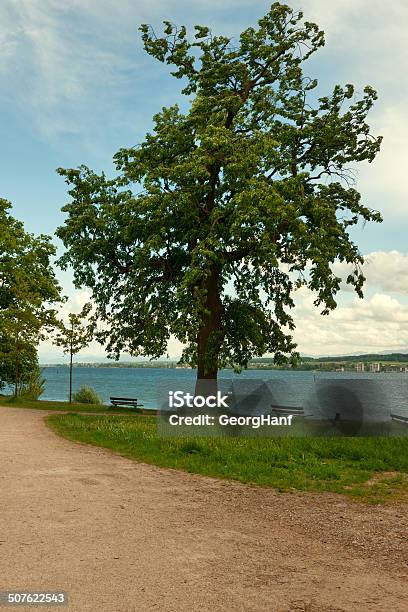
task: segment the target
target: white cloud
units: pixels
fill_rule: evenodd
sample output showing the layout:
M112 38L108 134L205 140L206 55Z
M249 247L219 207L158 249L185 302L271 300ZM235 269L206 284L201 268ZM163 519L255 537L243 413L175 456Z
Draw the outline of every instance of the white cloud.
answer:
M77 314L81 311L85 304L91 301L91 294L90 290L86 289L82 289L77 291L70 296L67 301L62 304L59 310L59 315L62 320L66 323L68 320L68 315L72 313Z
M318 308L312 306L313 296L305 295L294 311L296 326L294 337L298 344L298 349L303 353L314 355L347 354L358 352L375 352L393 350L408 350L408 305L401 304L398 300L385 294L377 293L370 298L362 300L355 298L340 306L328 316L321 316Z
M405 104L386 107L382 113L374 118L371 122L374 134L381 134L384 138L380 152L373 164L365 164L359 172L358 186L364 194L368 205L372 207L373 202L378 204L374 207L379 209L384 217L395 216L406 216L408 212L408 191L406 183L406 173L408 166L408 124Z
M408 352L408 274L408 254L395 251L377 251L366 254L363 272L367 279L364 288L365 297L360 300L349 286L345 285L341 288L346 291L338 294L338 307L327 316L320 315L322 308L314 305L316 295L303 286L295 295L296 308L292 311L296 326L294 337L298 344L298 348L303 354L320 355L333 355L363 352L399 351ZM334 272L340 277L345 278L350 271L346 263L334 265Z
M372 252L364 256L365 261L362 269L366 279L365 290L372 289L395 293L402 295L408 295L408 255L395 250L386 252L382 251ZM337 276L345 279L350 271L349 265L343 263L337 263L333 268ZM342 289L348 291L353 291L352 287L343 284Z
M401 253L397 251L385 252L380 251L368 254L365 259L364 271L367 278L367 284L381 289L387 291L398 293L402 295L408 295L408 254Z

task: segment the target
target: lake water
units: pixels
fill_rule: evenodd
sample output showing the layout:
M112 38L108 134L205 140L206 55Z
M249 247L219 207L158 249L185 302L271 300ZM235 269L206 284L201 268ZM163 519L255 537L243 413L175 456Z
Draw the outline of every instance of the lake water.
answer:
M315 373L302 371L266 370L249 370L237 375L230 370L222 370L219 376L220 388L244 394L253 393L252 398L263 396L261 402L291 406L304 406L306 412L318 419L321 415L316 407L325 403L331 405L326 416L332 416L341 409L343 404L357 405L365 411L364 418L389 419L389 414L395 412L408 417L408 374L390 373L379 374L342 372ZM193 392L196 373L191 369L149 368L112 368L78 367L73 369L73 387L74 391L85 385L92 386L105 403L109 403L109 396L120 396L136 398L147 408L157 408L161 397L170 390L180 389ZM46 380L45 391L41 399L48 400L67 400L69 388L69 367L43 367L43 375Z

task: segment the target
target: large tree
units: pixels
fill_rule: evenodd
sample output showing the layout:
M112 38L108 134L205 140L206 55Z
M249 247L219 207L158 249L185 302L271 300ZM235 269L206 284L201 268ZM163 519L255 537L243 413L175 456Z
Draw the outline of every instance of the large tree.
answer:
M171 74L182 81L191 106L183 113L176 104L154 115L154 129L139 146L120 150L114 157L119 175L112 180L81 165L78 169L58 169L69 185L72 200L63 209L69 217L57 233L67 248L61 260L62 266L73 265L76 285L91 287L97 317L103 324L98 336L114 357L124 350L132 354L156 357L164 354L171 334L185 345L183 359L198 369L198 379L216 379L218 369L227 363L244 368L251 357L271 352L278 364L296 355L291 332L295 328L291 314L294 290L304 284L316 293L316 303L325 315L335 308L340 281L333 271L335 261L345 261L352 265L347 281L361 295L364 278L361 272L362 257L348 230L361 219L381 221L380 215L363 204L351 180L350 163L374 160L382 139L371 135L365 119L377 96L369 85L359 97L351 84L336 86L330 96L317 95L318 82L302 74L302 65L324 42L323 32L314 24L303 20L303 14L275 2L266 16L235 39L215 35L206 27L196 26L194 39L188 40L186 29L164 21L164 33L158 37L148 24L141 27L145 50L154 58L173 67Z
M15 219L10 213L11 204L6 200L0 198L0 387L6 383L13 385L16 396L24 384L28 382L32 373L38 369L37 354L37 346L47 330L50 330L54 322L55 311L53 306L60 298L59 287L50 261L56 251L49 237L44 235L36 236L26 232L23 223Z

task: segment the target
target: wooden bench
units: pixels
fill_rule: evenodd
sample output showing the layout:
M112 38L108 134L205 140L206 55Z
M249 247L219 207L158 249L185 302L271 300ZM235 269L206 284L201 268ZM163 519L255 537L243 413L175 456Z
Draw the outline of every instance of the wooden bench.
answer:
M397 422L404 423L402 424L408 425L408 417L400 415L392 414L390 415L391 419Z
M271 404L272 412L278 416L286 416L290 415L297 416L305 416L303 407L299 407L283 406L275 405Z
M112 397L110 397L111 407L114 408L119 408L119 407L132 409L136 409L144 406L143 405L143 404L138 403L138 402L137 398Z

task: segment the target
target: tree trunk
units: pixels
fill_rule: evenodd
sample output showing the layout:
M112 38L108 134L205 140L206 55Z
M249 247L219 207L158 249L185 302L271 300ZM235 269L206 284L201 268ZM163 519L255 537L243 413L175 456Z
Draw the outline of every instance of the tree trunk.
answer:
M20 374L19 369L19 364L20 356L18 340L18 335L16 338L16 352L15 371L15 375L14 396L18 398L19 388L19 378Z
M213 266L205 282L206 295L204 307L205 311L203 315L202 322L197 338L197 371L196 394L206 395L213 394L217 389L218 359L218 354L221 344L221 322L223 307L220 295L220 289L219 285L220 275L219 267Z
M15 378L14 392L14 396L17 397L18 395L18 378L19 374L18 367L18 363L16 363Z
M69 387L69 404L73 403L72 402L72 377L73 359L73 354L71 350L70 355L70 368Z
M73 403L72 402L72 378L73 360L73 356L74 352L73 348L74 334L74 324L72 320L71 319L70 341L69 347L70 355L70 365L69 386L69 404Z

